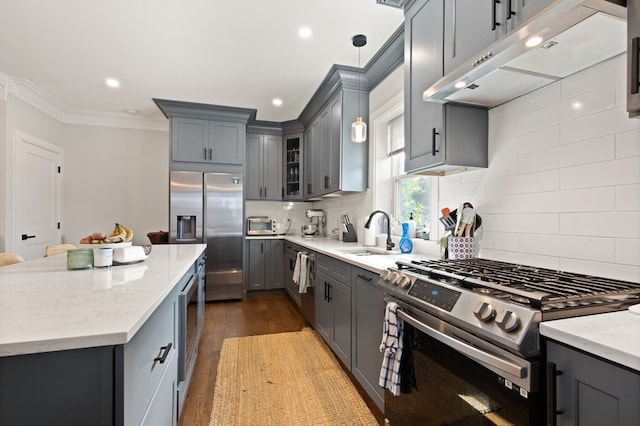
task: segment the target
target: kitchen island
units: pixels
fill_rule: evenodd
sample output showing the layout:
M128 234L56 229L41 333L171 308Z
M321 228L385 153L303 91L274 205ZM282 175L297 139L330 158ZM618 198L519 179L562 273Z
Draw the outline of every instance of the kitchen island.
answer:
M106 425L153 424L161 418L163 424L175 423L175 386L177 370L178 292L193 277L195 262L205 249L206 245L156 245L145 262L102 269L67 270L65 255L32 260L23 263L0 268L0 412L0 424L102 424Z

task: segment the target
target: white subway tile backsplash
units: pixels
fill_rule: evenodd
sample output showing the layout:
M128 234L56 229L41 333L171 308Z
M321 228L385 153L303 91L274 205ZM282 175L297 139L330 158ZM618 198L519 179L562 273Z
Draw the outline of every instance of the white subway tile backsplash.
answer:
M611 206L615 205L616 195L615 187L601 187L599 188L592 188L562 191L548 192L519 195L519 211L523 213L552 212L582 212L605 211L611 211Z
M627 185L617 186L615 189L615 211L640 211L640 184L636 184L634 185Z
M551 235L520 234L518 243L520 252L534 254L557 257L562 257L596 261L615 262L615 239L611 238Z
M638 157L638 169L640 174L640 129L636 129L618 133L615 136L616 158L632 157L633 156Z
M487 190L489 194L496 194L501 195L526 193L558 190L560 181L559 178L559 170L550 170L540 172L509 176L507 177L489 178L487 181Z
M564 213L560 214L560 234L607 237L640 238L640 212L610 212L584 213Z
M560 136L560 129L558 125L554 125L511 138L507 140L498 142L490 145L489 155L490 161L496 159L509 159L514 156L528 153L539 152L543 152L550 148L559 146Z
M558 234L559 230L559 215L556 213L538 213L536 214L490 214L482 215L483 221L484 232L505 232L535 234Z
M518 238L517 234L500 232L483 232L480 239L479 237L479 246L484 249L490 249L503 251L516 252L518 251Z
M519 118L519 128L522 132L526 132L571 120L593 114L593 113L614 108L616 104L616 92L615 83L611 83L606 86L598 88L588 92L583 93L577 96L546 107L522 116Z
M485 214L497 213L501 214L510 213L517 213L519 210L518 199L518 195L494 195L486 197L480 200L478 204L474 205L478 214Z
M560 264L559 269L565 271L575 272L589 275L605 277L627 281L636 282L640 282L640 266L635 266L616 263L610 263L594 261L589 261L578 259L560 258Z
M570 143L631 130L640 128L640 120L629 119L626 111L626 107L623 105L566 122L561 124L561 143Z
M518 171L521 173L526 173L543 170L555 169L570 166L593 163L607 160L611 160L615 158L615 140L614 135L608 135L602 137L568 145L564 145L533 153L523 155L518 158Z
M638 173L638 159L634 157L622 159L560 169L560 187L563 189L582 188L599 187L604 186L633 184L640 183L640 173Z
M640 267L640 239L636 238L621 238L616 240L616 257L615 259L616 263L631 265L635 266Z

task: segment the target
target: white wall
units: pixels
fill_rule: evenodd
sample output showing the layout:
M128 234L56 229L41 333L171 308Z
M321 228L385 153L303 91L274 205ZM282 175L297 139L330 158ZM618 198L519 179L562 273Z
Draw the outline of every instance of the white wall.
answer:
M489 117L489 169L441 178L439 207L457 208L464 200L473 203L484 222L480 245L480 257L496 259L640 282L640 120L627 118L625 107L625 57L621 56L491 110Z
M116 221L134 229L134 244L148 244L147 232L168 230L169 154L169 137L167 132L89 126L69 125L62 146L65 150L64 185L64 215L65 225L64 240L74 244L86 235L99 231L110 233Z
M151 231L168 230L168 169L169 139L168 132L64 124L10 94L3 105L6 128L2 130L6 138L0 138L0 165L4 177L13 174L13 131L18 130L64 148L63 185L64 189L63 208L63 241L77 244L84 235L98 231L110 233L116 221L130 226L135 232L134 243L148 244L147 233ZM0 205L5 217L1 222L0 251L5 250L6 235L16 230L10 229L13 217L13 207L10 203L12 187L2 182L7 194L0 199Z

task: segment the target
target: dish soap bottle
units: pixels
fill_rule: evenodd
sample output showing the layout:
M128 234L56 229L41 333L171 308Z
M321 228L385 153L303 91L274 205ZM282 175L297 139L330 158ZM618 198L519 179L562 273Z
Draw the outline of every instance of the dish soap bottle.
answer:
M409 231L409 224L407 223L402 223L402 227L403 231L402 236L399 242L399 248L401 253L406 254L410 253L412 252L413 244L411 240L408 235Z
M409 228L408 234L409 238L415 238L417 237L416 232L417 230L416 221L414 220L413 213L410 213L410 217L408 222Z

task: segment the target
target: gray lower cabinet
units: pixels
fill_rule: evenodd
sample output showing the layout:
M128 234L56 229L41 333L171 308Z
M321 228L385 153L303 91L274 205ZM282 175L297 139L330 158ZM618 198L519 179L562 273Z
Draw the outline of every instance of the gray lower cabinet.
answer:
M266 290L284 288L284 270L282 267L283 263L284 241L279 239L269 240L249 240L249 281L248 290Z
M563 345L548 340L547 345L548 376L550 376L548 393L551 399L547 408L550 417L546 424L589 426L614 425L624 426L640 424L640 373L597 358ZM553 416L555 402L555 409L562 412ZM557 374L553 374L554 368Z
M171 117L171 161L239 165L243 164L246 126L240 123L226 122L179 117Z
M351 265L344 262L338 261L323 255L316 254L316 279L315 284L316 328L319 333L346 367L351 370L352 353L351 349L352 339L352 327L351 316L352 310Z
M376 284L379 278L377 274L353 266L352 273L353 313L352 373L367 393L379 408L384 412L384 390L378 384L378 380L382 363L383 355L379 350L382 334L385 308L384 293Z
M247 133L246 144L247 154L247 158L245 194L247 200L272 200L277 201L282 199L283 192L282 179L282 138L281 131L279 135L271 134L261 134Z
M0 425L26 425L57 424L70 426L99 425L125 426L134 425L175 425L177 421L177 379L178 289L183 287L193 275L189 271L127 344L32 354L0 358Z
M627 58L628 62L627 77L628 81L627 90L627 108L630 118L636 118L640 117L640 2L631 0L633 1L627 1L627 21L628 35Z
M417 0L406 10L405 17L405 172L444 173L452 168L488 166L488 114L485 109L423 101L423 92L443 76L443 67L444 57L443 48L444 26L443 22L444 6L442 0ZM421 55L413 55L419 51Z
M284 242L284 287L287 292L295 303L300 307L301 305L301 296L298 290L298 285L293 280L293 275L297 258L297 252L302 249L298 246L289 242Z

